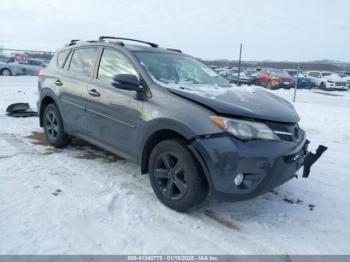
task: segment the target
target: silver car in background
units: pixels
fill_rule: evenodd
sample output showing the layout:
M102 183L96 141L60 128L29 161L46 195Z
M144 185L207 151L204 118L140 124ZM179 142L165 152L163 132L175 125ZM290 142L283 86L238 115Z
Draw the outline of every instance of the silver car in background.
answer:
M5 76L27 75L38 75L39 70L44 67L46 67L46 63L43 62L39 60L32 59L28 59L27 63L21 63L17 62L14 58L10 58L6 61L0 61L0 75Z

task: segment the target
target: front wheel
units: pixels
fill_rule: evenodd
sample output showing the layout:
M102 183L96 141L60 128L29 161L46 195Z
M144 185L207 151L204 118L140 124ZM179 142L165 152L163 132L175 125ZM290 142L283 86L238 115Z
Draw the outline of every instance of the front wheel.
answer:
M63 123L62 118L58 109L56 105L54 104L49 104L45 109L43 117L44 131L48 141L50 144L58 148L62 148L66 146L69 142L69 137L65 133L63 127Z
M201 173L201 169L197 161L187 147L183 140L175 139L177 140L165 140L156 145L150 156L149 162L150 180L153 190L160 201L167 206L179 212L184 212L201 203L206 198L208 191L208 187L206 181Z

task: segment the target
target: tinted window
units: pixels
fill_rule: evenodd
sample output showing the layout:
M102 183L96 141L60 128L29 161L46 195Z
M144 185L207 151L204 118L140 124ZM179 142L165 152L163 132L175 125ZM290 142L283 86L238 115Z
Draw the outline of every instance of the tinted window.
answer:
M97 47L93 47L89 48L83 48L77 49L75 50L69 67L69 71L82 75L89 76L91 76L95 59L97 51Z
M28 64L30 65L34 65L39 66L42 64L38 61L34 60L28 60Z
M134 68L127 58L116 50L106 48L103 52L101 59L99 68L98 73L98 79L109 82L112 82L112 78L114 75L121 74L130 74L137 75L137 74Z
M64 50L66 51L61 51L63 52L58 53L57 58L57 63L59 67L63 68L64 65L68 54L69 54L70 50Z

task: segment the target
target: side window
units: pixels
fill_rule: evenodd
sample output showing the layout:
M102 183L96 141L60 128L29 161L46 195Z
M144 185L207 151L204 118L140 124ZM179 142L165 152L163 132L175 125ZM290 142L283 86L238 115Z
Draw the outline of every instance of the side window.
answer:
M70 63L69 70L70 71L74 73L81 74L79 75L91 76L93 69L94 64L96 55L97 53L97 47L91 47L87 48L80 48L75 50L72 58Z
M99 67L98 74L98 79L108 82L112 82L112 77L117 74L132 74L137 75L137 74L133 66L126 57L119 52L113 49L107 48L105 48L102 55Z
M59 53L58 52L57 59L57 63L58 67L63 68L64 65L67 57L70 51L71 50L67 50L63 51Z

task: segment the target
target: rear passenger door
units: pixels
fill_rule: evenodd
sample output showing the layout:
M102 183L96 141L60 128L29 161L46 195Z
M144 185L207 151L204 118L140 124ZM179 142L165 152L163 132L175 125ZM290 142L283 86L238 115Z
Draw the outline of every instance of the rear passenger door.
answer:
M55 84L60 91L60 100L62 105L63 119L66 131L70 133L79 135L80 134L85 135L87 131L87 116L86 112L87 96L87 87L90 80L91 82L98 51L98 47L82 47L73 49L64 65L62 72L55 81Z
M88 98L89 102L87 107L88 121L88 127L89 135L96 141L103 144L107 148L114 152L116 152L122 156L131 160L136 160L138 151L137 146L137 130L141 120L143 104L141 100L136 99L136 95L134 91L118 89L111 85L112 77L117 74L133 74L139 76L131 62L123 53L116 49L107 47L102 50L99 66L96 71L96 78L88 87Z

